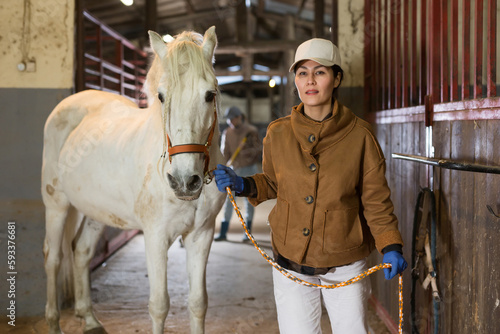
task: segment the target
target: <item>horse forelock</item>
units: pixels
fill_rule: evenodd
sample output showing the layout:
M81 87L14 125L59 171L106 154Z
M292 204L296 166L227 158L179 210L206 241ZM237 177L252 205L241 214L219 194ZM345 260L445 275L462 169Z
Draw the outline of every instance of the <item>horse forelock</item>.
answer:
M176 36L174 40L168 43L168 50L167 55L163 60L156 55L148 72L144 90L148 96L148 102L152 102L158 91L158 87L161 85L165 87L167 101L171 100L172 95L186 87L195 87L198 85L200 78L208 82L212 82L216 83L215 73L211 61L207 60L203 52L203 35L190 31L186 31Z

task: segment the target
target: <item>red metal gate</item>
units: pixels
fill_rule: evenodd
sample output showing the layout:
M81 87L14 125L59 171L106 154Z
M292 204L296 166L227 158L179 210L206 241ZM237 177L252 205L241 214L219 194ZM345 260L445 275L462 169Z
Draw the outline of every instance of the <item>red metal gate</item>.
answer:
M82 11L79 17L77 27L77 59L76 92L86 89L94 89L106 91L129 97L141 107L147 107L146 95L140 92L145 81L147 62L147 54L135 46L129 41L86 11Z
M424 120L427 104L428 124L434 120L498 119L500 102L497 96L496 80L497 72L496 64L497 58L497 0L453 0L449 1L427 0L365 0L365 102L368 111L383 111L370 115L375 123L386 123ZM451 103L449 102L468 101L465 103ZM434 105L434 117L432 117L432 105Z

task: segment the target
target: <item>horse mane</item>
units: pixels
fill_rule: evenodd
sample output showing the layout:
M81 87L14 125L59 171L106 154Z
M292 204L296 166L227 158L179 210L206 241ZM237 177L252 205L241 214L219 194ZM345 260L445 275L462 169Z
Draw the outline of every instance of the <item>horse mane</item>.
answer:
M216 77L212 62L208 62L204 55L202 46L204 37L200 34L192 31L186 31L176 36L174 40L168 43L168 51L167 56L163 60L157 55L155 55L146 79L143 90L146 94L148 98L148 102L151 106L156 97L159 85L163 85L167 88L165 97L166 101L170 101L175 86L181 89L181 81L187 87L194 87L201 74L204 79L210 82L216 82Z

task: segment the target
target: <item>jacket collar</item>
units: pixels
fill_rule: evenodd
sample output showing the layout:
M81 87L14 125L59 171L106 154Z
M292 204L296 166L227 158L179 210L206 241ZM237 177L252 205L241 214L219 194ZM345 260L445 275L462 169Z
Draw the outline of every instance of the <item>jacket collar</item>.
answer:
M338 142L346 136L353 128L356 122L356 118L352 112L341 104L336 100L333 107L331 117L319 122L311 119L304 115L303 110L303 103L297 106L293 107L291 115L291 121L293 132L302 149L312 154L317 154Z

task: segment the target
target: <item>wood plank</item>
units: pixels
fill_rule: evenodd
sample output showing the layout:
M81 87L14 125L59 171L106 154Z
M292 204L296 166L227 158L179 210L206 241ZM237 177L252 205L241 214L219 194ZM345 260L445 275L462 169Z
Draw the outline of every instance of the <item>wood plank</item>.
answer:
M484 201L478 203L476 210L484 219L478 223L478 228L483 234L478 234L478 238L483 237L482 244L482 251L477 253L479 257L477 271L479 279L477 286L478 294L483 298L478 298L478 322L480 326L480 333L500 333L500 309L499 305L500 277L500 246L498 240L500 240L500 219L491 214L486 208L487 204L491 206L498 215L500 212L500 199L499 195L500 183L500 177L497 175L487 174L485 177L485 187L477 191L484 193ZM480 124L484 124L483 130L486 134L486 138L482 138L480 143L483 149L481 157L485 162L492 163L500 163L500 125L498 121L485 121Z
M473 254L475 266L474 267L475 277L473 286L475 298L474 322L472 325L476 333L482 333L485 325L480 322L480 312L485 311L483 308L490 296L491 295L486 293L489 282L485 281L486 275L486 270L491 270L491 268L485 268L484 258L487 251L485 239L487 238L486 225L487 214L489 214L484 205L480 204L486 202L486 195L484 190L486 189L486 174L474 173L474 182L473 197L474 203L474 225L475 227L473 239L474 243ZM475 143L475 162L484 161L483 157L485 157L487 148L484 144L487 139L487 130L486 121L478 121L474 123L475 137L469 139Z
M453 260L451 256L453 250L452 248L451 231L452 231L450 207L451 179L450 181L451 170L441 168L437 168L434 173L435 179L435 192L438 224L437 225L437 245L436 249L437 259L437 271L438 287L442 301L440 305L440 333L452 333L446 328L451 328L451 324L454 319L451 301L453 300L451 295ZM450 158L451 150L451 122L447 121L443 122L435 122L433 127L434 129L434 139L433 144L435 148L435 155L446 158Z
M475 267L473 254L474 250L474 204L471 192L474 188L474 175L467 172L451 171L451 190L450 197L452 239L453 277L452 305L454 314L461 314L452 322L451 333L473 333L474 314L471 309L474 305L475 299L473 292L475 273ZM474 123L458 121L452 123L451 159L460 159L470 161L474 159L474 136Z

